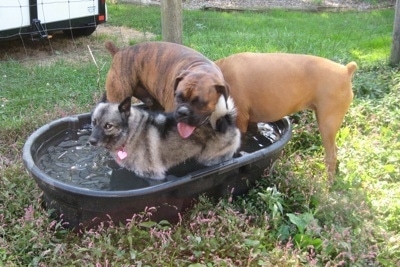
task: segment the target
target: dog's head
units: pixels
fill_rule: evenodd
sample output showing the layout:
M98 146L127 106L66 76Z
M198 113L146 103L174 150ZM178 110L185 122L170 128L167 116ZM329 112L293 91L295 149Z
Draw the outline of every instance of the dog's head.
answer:
M102 102L97 104L91 115L92 123L92 132L89 138L89 144L96 146L102 146L106 148L111 150L120 149L124 145L126 137L128 130L128 120L130 115L131 101L131 97L129 97L119 104Z
M180 132L181 136L185 138L191 135L194 129L199 126L208 121L209 117L215 110L220 97L220 96L224 96L225 102L228 98L229 94L229 88L223 77L205 72L185 70L180 73L176 78L174 87L175 99L175 107L174 117L179 123L178 127L183 126Z

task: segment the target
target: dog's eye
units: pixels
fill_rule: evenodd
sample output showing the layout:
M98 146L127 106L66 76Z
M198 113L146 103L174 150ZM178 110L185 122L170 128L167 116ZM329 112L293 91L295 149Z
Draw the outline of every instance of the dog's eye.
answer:
M200 103L199 97L195 97L191 100L191 104L194 105L199 105Z
M183 97L181 93L177 93L175 92L174 96L176 101L179 103L183 102Z
M108 123L107 122L104 126L104 128L108 130L112 128L114 126L112 124Z
M92 125L95 126L97 125L97 122L94 118L92 121Z

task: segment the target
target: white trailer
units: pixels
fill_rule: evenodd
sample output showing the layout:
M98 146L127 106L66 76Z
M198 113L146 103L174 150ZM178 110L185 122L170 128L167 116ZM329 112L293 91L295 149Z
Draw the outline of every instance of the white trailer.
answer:
M67 34L76 36L81 35L89 35L94 32L98 24L104 23L107 19L107 9L105 0L0 0L0 41L4 39L9 39L28 36L32 38L48 38L52 32L58 31L62 31Z

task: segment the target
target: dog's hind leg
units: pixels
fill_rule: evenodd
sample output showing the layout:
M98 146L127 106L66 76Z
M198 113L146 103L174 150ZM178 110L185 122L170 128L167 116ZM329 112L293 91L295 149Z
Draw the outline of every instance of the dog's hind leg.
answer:
M335 105L334 101L331 102L319 108L316 112L319 130L321 135L323 144L325 151L325 162L327 169L329 181L332 183L336 172L337 156L336 136L342 124L345 115L350 105L352 96L348 102L349 103L340 102L339 105Z
M329 179L332 183L336 170L337 157L336 134L338 130L337 123L328 118L324 121L318 121L319 126L319 130L321 135L324 148L325 152L325 162L327 169Z

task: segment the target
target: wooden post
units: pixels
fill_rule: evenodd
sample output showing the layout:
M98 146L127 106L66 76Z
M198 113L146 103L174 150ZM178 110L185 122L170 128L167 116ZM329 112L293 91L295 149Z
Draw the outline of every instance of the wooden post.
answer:
M165 41L177 43L182 44L182 0L161 0L161 9L162 31L162 40Z
M397 0L396 3L395 12L395 16L393 28L392 45L390 57L389 61L389 65L394 66L395 66L399 65L400 61L400 0Z

